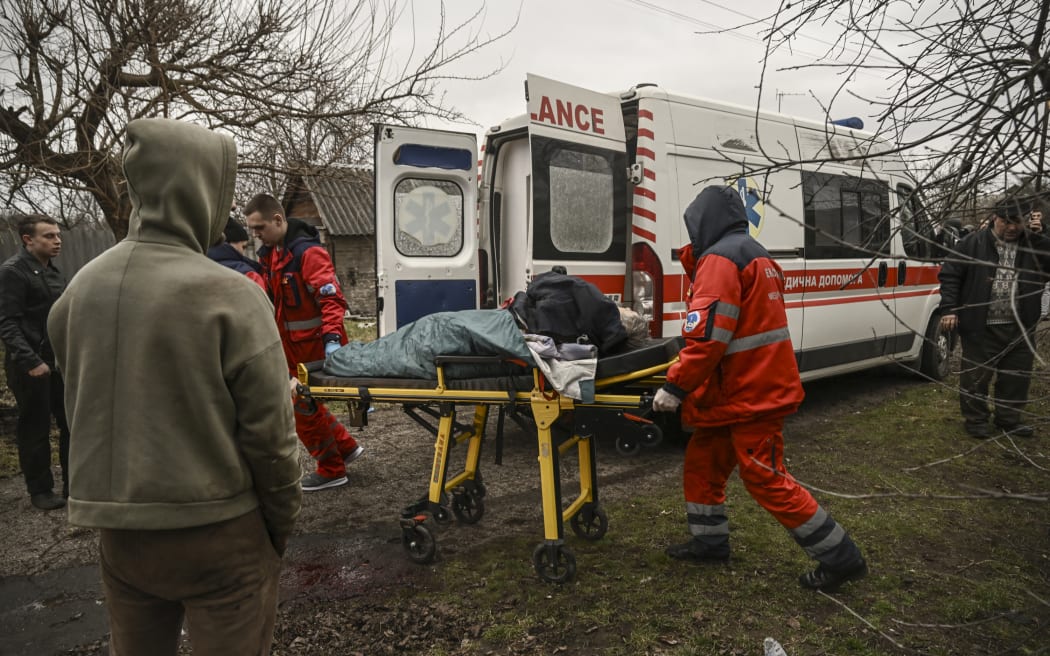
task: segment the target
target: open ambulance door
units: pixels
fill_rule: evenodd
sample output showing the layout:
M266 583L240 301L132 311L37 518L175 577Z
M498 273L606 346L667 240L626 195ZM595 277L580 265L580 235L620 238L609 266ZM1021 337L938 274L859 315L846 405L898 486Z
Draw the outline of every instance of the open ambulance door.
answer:
M555 266L563 266L568 274L580 277L594 284L607 296L617 302L623 301L631 277L628 270L630 230L627 159L624 122L618 95L594 92L530 74L527 78L526 96L529 120L531 170L531 228L527 241L531 254L531 271L524 273L527 277L548 271Z
M374 132L375 190L375 223L378 327L380 337L421 317L436 312L478 308L477 220L477 143L475 134L429 130L377 124Z

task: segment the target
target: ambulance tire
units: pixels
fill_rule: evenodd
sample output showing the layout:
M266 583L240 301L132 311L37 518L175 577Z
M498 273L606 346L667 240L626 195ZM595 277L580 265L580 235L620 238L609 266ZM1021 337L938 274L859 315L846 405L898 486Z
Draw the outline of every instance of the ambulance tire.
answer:
M934 314L931 318L925 333L918 363L918 373L924 378L935 381L941 381L949 374L951 354L954 343L954 335L941 330L940 315Z

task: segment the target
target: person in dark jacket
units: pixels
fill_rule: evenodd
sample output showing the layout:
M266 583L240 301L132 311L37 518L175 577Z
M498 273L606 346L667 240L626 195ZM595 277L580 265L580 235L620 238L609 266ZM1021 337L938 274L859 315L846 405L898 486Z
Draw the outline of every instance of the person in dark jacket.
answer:
M994 426L1012 435L1031 436L1035 428L1021 420L1027 399L1034 354L1035 328L1040 318L1042 290L1050 276L1050 239L1026 230L1023 221L1024 211L1018 202L1007 201L996 206L989 229L973 232L958 244L952 257L943 263L939 276L941 287L941 328L946 331L958 330L963 360L960 375L960 405L966 433L979 439L993 435L988 393L994 376Z
M63 380L56 368L46 324L48 313L65 288L65 279L50 261L61 251L60 228L54 220L42 215L28 215L17 225L24 249L0 265L0 335L5 347L5 369L8 385L15 397L19 412L16 433L19 461L32 505L40 510L51 510L63 507L68 493L68 468L69 434L63 402L64 392ZM59 457L64 482L62 497L55 495L49 435L53 415L59 432Z
M692 281L688 298L688 312L681 331L686 343L653 400L654 411L674 411L682 404L682 423L696 428L686 448L683 477L688 526L693 539L667 548L667 554L674 559L697 561L724 561L730 557L729 528L725 507L727 479L736 467L749 494L781 524L818 566L798 579L805 588L833 591L846 582L864 577L868 571L866 562L848 534L786 470L782 430L784 418L796 411L804 396L790 335L784 301L784 277L781 268L765 249L749 235L746 211L738 193L728 186L708 186L686 209L684 217L691 243L680 250L680 261Z
M209 248L207 252L208 258L216 262L245 275L266 291L266 285L262 272L262 265L246 256L245 253L248 240L248 234L246 228L237 220L231 216L228 220L223 232L223 241Z

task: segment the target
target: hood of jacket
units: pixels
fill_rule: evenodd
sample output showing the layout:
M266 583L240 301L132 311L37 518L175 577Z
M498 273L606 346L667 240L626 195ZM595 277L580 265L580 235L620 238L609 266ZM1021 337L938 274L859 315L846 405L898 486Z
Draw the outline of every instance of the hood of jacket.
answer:
M123 155L123 165L132 207L127 238L131 241L150 242L185 247L203 255L211 245L219 242L228 219L233 196L236 172L236 149L232 138L189 123L167 119L141 119L129 123Z
M284 241L286 247L291 245L295 242L301 240L317 241L319 243L319 234L316 228L312 225L302 220L295 218L287 218L288 228Z
M692 256L698 259L712 246L725 236L732 233L747 233L748 225L746 210L736 190L728 186L712 185L701 191L685 210L684 219L692 247Z

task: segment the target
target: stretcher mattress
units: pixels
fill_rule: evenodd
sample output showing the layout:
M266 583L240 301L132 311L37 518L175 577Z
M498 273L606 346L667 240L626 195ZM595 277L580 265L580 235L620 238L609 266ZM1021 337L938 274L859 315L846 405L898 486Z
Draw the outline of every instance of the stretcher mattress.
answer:
M675 357L684 343L681 337L665 339L656 339L640 348L599 358L597 365L596 381L625 376L667 363ZM428 389L436 387L439 382L435 379L425 379L394 377L349 377L332 375L323 370L323 361L307 364L310 387L400 388L405 389ZM531 389L533 382L531 370L508 362L506 366L512 370L516 369L522 373L491 377L447 380L446 386L467 391L516 389L521 390ZM440 356L434 360L439 365L462 363L498 362L502 359L498 356Z

